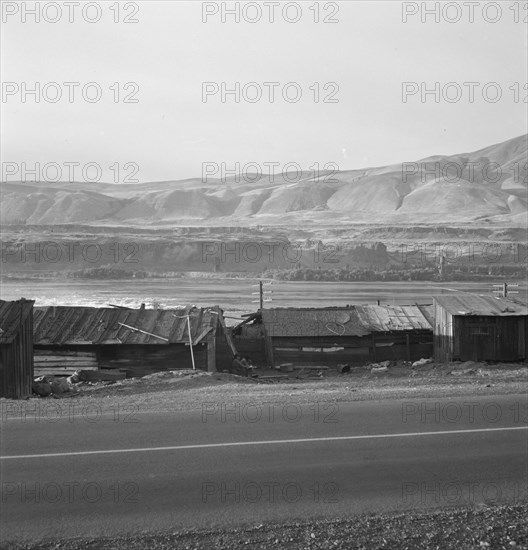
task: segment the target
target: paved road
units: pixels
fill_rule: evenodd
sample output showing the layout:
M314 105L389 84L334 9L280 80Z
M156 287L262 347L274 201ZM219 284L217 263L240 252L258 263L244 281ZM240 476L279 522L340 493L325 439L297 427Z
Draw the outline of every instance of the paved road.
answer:
M110 403L106 408L72 408L70 415L57 420L53 403L27 412L24 419L4 404L1 414L2 541L55 537L107 535L150 530L249 524L274 519L337 517L355 513L520 500L527 495L528 465L527 396L514 395L483 398L425 399L332 404L237 406L209 402L201 411L174 413L142 413L131 408L115 410Z

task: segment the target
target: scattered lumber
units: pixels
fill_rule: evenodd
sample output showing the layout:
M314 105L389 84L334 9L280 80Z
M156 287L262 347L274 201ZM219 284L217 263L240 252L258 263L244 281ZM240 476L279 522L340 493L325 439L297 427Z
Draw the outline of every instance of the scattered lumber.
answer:
M77 370L92 371L97 371L97 366L93 367L84 367L81 369L77 367L48 367L44 368L40 367L34 367L34 374L35 378L42 376L68 376L74 374Z
M69 357L73 356L86 357L96 357L96 353L92 351L69 351L71 350L66 351L45 349L34 349L34 356L56 356Z
M83 362L92 362L96 363L97 361L96 357L74 356L43 356L35 355L34 358L34 362L47 363L57 363L61 362L64 363L68 362L72 363Z

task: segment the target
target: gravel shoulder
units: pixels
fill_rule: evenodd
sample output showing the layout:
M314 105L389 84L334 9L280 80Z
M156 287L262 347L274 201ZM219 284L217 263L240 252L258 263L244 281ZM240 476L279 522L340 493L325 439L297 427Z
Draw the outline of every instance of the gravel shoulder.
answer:
M139 535L109 539L78 539L65 542L51 541L36 545L17 545L8 547L19 550L56 550L60 549L79 550L113 549L118 550L142 550L146 548L157 550L181 549L188 550L229 550L243 548L266 550L286 549L291 550L324 549L347 550L488 550L510 549L520 550L528 548L528 504L518 504L514 506L500 506L477 509L469 508L459 508L401 514L365 515L340 520L259 525L249 528L226 530L158 533L154 535Z

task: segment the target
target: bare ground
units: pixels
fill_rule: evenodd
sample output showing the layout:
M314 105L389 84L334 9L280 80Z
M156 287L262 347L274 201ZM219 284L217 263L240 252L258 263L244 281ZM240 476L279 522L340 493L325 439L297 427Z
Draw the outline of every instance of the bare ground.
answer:
M468 362L448 364L428 364L412 369L408 363L391 366L385 373L373 374L370 366L354 368L347 374L329 373L322 378L310 379L280 379L275 382L266 382L225 373L210 373L202 371L183 370L158 373L138 379L128 379L112 383L82 383L77 386L77 392L55 397L60 399L32 397L24 401L0 399L3 418L7 409L10 415L16 415L18 410L27 411L33 407L47 403L52 404L54 410L63 410L65 415L71 413L73 401L82 407L91 406L98 407L104 412L105 408L132 407L138 412L170 412L200 410L204 402L275 403L351 402L369 400L501 395L528 393L528 365L524 363L492 364Z

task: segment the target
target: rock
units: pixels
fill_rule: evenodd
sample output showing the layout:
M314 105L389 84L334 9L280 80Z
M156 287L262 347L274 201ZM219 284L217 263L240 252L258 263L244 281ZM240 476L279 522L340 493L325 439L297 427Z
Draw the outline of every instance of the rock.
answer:
M52 392L51 386L46 377L40 377L36 378L32 384L32 392L40 396L45 397L49 396Z
M388 371L388 367L386 366L378 366L380 367L375 367L371 368L371 373L375 373L374 374L378 373L382 373Z
M387 360L387 361L372 363L371 362L369 366L372 370L372 368L387 368L390 366L391 362Z
M421 359L412 363L412 367L419 367L428 364L433 363L433 359L431 358L426 358L428 359L422 358Z
M80 382L81 380L80 371L75 371L75 373L66 379L69 385L71 386Z
M52 380L51 385L51 391L55 394L61 394L70 392L71 389L70 386L65 378L56 378Z

